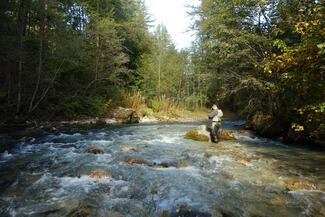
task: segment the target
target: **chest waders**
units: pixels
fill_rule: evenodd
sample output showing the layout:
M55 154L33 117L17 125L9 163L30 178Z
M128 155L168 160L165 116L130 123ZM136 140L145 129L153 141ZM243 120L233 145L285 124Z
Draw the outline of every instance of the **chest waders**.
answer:
M218 137L220 133L221 123L221 121L212 121L211 132L211 138L212 142L213 142L217 143L218 141Z

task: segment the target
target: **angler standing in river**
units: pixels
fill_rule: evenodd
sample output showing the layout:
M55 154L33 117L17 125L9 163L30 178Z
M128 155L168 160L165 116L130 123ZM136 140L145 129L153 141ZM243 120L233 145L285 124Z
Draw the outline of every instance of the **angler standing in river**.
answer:
M209 113L208 118L212 121L211 126L211 140L216 143L218 142L218 137L221 125L221 118L223 115L223 114L222 110L217 107L218 106L214 104L211 109L213 111Z

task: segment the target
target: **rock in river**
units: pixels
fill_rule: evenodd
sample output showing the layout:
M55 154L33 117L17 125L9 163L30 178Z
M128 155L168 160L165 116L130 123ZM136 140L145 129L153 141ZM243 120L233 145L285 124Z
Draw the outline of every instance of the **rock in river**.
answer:
M194 129L188 132L185 136L186 139L189 139L197 141L211 142L210 132L208 130L206 125L202 125L195 129Z
M292 190L290 191L299 190L314 190L318 189L316 187L313 183L305 182L293 182L295 183L291 183L287 184L287 189Z
M110 177L110 174L102 170L98 169L92 171L91 172L89 175L91 177L98 180L99 179L101 179L105 177Z
M95 154L102 154L105 152L101 149L96 147L90 147L86 149L87 154L88 153Z
M218 136L219 140L234 140L235 138L234 133L230 131L222 129L221 129Z
M210 131L206 125L202 125L195 129L194 129L188 132L185 136L186 139L191 139L196 141L200 141L211 142L211 136ZM231 140L235 139L233 132L224 129L220 129L219 134L218 136L219 140Z
M137 150L133 147L131 147L125 146L127 147L122 147L121 150L123 152L128 152L135 151Z
M140 118L138 114L135 110L129 108L125 108L119 107L114 113L114 118L119 121L124 123L128 123L130 124L135 123L139 123L140 119Z

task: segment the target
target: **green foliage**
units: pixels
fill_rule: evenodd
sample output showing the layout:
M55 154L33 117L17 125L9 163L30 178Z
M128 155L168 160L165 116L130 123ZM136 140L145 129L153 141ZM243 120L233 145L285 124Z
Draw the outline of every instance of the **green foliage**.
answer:
M142 56L139 65L138 73L142 78L140 85L140 88L143 92L146 99L153 99L152 105L154 111L158 111L168 103L164 102L160 97L164 98L164 97L174 101L173 104L181 105L188 109L192 109L205 106L206 102L206 89L204 84L206 79L199 71L194 71L195 65L194 52L189 50L184 50L178 51L173 44L165 26L159 25L156 30L153 37L153 45L150 53Z
M131 108L138 112L140 112L147 107L146 104L145 99L140 91L136 91L132 92L129 92L124 94L123 97L123 101L122 105L127 108Z
M197 94L195 93L189 96L184 96L181 103L182 103L183 106L188 109L194 111L200 108L204 108L205 106L208 102L208 97L204 94L197 93L199 94Z
M198 35L193 47L187 50L177 50L165 26L159 25L154 33L149 33L147 15L142 1L134 0L103 0L43 1L21 0L13 1L5 0L0 3L0 102L1 119L10 119L15 117L76 118L83 116L104 116L111 112L114 107L123 106L133 108L143 115L157 113L175 117L185 110L195 110L209 103L219 103L249 118L258 113L272 118L274 126L284 126L313 140L322 140L324 136L323 112L325 93L324 77L325 41L324 20L325 8L321 1L277 1L237 0L233 1L215 0L202 0L200 6L192 12L196 19L194 27Z
M0 55L0 65L2 69L0 75L1 111L6 111L4 117L11 118L15 116L30 117L46 116L44 112L52 109L64 117L73 117L87 114L92 116L103 115L106 111L104 105L110 98L115 105L121 99L116 99L123 90L127 90L140 79L137 70L140 57L148 53L151 43L143 3L136 0L125 1L121 0L105 0L44 1L44 7L40 6L42 1L21 0L17 1L5 1L0 4L0 47L2 51ZM44 13L45 17L44 22L44 32L41 31L41 18ZM118 88L112 90L112 85Z
M324 140L325 138L325 102L323 102L323 103L305 106L305 107L296 110L295 120L294 118L294 122L291 126L294 131L298 132L302 132L307 134L310 140Z
M207 84L209 91L207 95L211 102L218 102L229 108L250 118L258 113L267 115L274 120L273 125L289 128L289 127L304 134L303 136L313 140L323 138L324 133L323 120L313 108L323 104L325 96L324 73L324 46L325 41L324 22L325 7L320 1L245 1L241 0L228 2L221 0L203 0L200 6L192 13L198 17L195 26L199 34L198 41L195 48L195 56L198 60L194 69L196 74L203 74L207 73L211 75L210 80ZM289 114L295 114L295 108L300 108L307 112L302 116L298 117Z
M106 115L108 111L105 99L98 97L84 97L82 98L78 97L72 100L70 99L61 100L57 103L52 105L52 106L47 107L47 111L42 113L42 114L46 114L46 113L51 116L47 117L47 118L60 119L75 119L83 116L86 117L102 117Z
M159 112L166 112L172 109L176 109L177 107L175 103L172 99L168 98L164 95L163 96L155 98L150 101L150 106L153 110L153 111L158 113Z

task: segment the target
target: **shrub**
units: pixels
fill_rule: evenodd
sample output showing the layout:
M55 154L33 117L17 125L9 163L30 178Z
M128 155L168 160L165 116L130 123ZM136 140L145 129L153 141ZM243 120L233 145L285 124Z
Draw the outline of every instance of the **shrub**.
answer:
M106 115L107 113L107 104L106 106L107 101L104 98L100 97L77 97L72 99L65 98L67 99L58 100L57 103L47 107L47 112L44 112L57 119L70 119L79 118L83 116L98 117L102 117Z
M164 95L160 96L162 97L157 97L151 100L150 106L153 110L153 111L157 113L160 112L168 112L172 110L178 110L178 107L176 103L173 99L169 98Z
M127 108L131 108L138 112L139 112L144 108L146 108L146 104L145 99L140 91L133 91L135 92L130 92L123 94L123 106Z
M292 123L291 127L293 131L297 133L304 134L308 135L308 139L317 140L324 140L325 138L325 123L324 125L325 118L324 120L325 114L325 102L317 104L311 105L309 105L304 107L296 110L297 114L297 116L295 120L295 123Z

